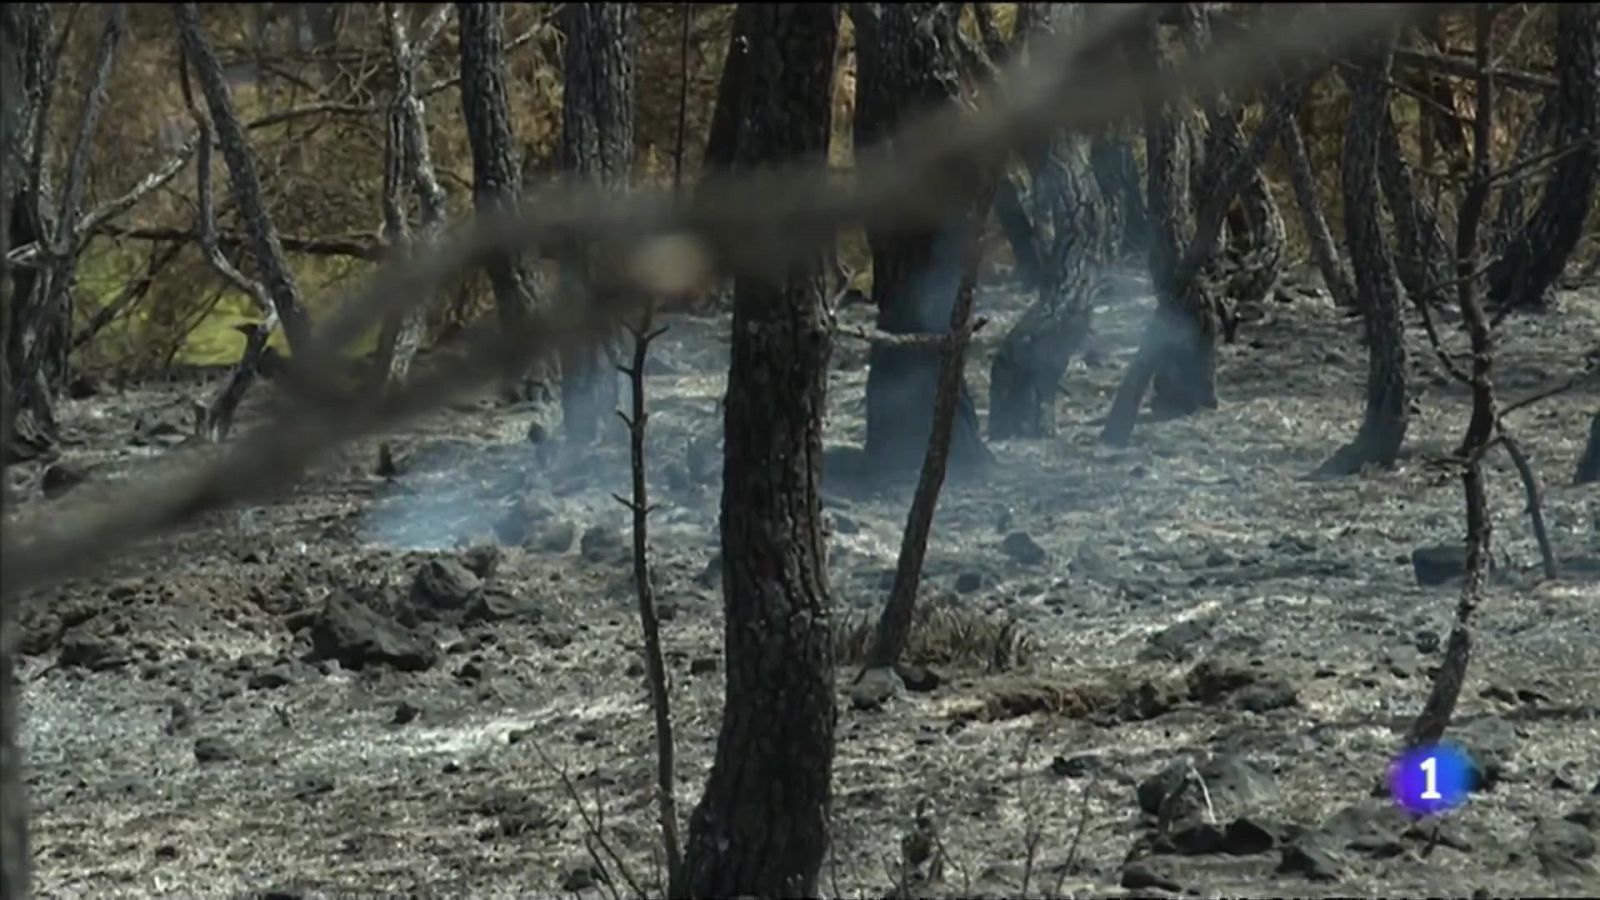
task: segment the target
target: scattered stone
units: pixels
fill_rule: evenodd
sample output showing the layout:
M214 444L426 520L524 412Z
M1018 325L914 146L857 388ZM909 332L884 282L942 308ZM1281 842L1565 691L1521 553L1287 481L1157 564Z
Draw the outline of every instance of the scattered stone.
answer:
M576 526L569 520L562 519L550 523L542 529L534 543L535 549L546 553L559 554L568 552L573 545L577 535Z
M91 671L105 671L125 667L134 661L130 651L119 642L96 634L74 632L63 640L56 664L62 668L82 668Z
M1464 577L1467 563L1466 548L1464 544L1439 544L1416 548L1412 554L1411 560L1416 579L1420 585L1427 586L1443 585ZM1491 557L1490 568L1495 568Z
M716 657L710 656L702 656L691 660L689 671L691 675L713 674L719 670L719 661Z
M962 594L968 594L980 589L983 584L983 576L977 571L968 571L960 574L957 578L955 584L955 590Z
M197 762L203 764L236 760L238 756L237 750L220 738L208 736L196 739L193 746L193 752Z
M595 887L604 880L604 873L597 869L590 860L584 859L569 863L564 868L561 880L561 888L565 891L577 893Z
M1138 685L1122 693L1115 711L1118 722L1148 721L1174 709L1181 699L1174 690L1156 684L1149 680L1142 680Z
M1160 772L1136 786L1136 797L1141 809L1177 829L1211 821L1211 817L1240 817L1272 808L1279 801L1280 793L1273 778L1237 755L1219 755L1196 765L1191 773L1191 762L1181 759L1173 762ZM1193 781L1196 774L1205 784L1204 792Z
M1241 689L1234 699L1235 704L1240 708L1251 712L1262 713L1294 706L1298 703L1297 690L1285 679L1273 678Z
M1284 846L1281 851L1281 860L1278 869L1280 873L1302 875L1313 881L1336 881L1343 877L1344 866L1340 857L1336 852L1310 837L1302 837Z
M506 545L522 545L538 526L552 518L553 514L549 508L528 498L521 498L510 508L502 518L493 525L493 529L498 539Z
M473 574L482 580L488 580L495 574L502 557L500 549L497 545L490 543L484 543L473 546L466 551L462 560L463 565Z
M926 693L936 690L943 682L943 678L933 670L921 665L901 663L895 666L896 673L900 678L906 690L916 693Z
M437 558L428 561L418 571L413 582L410 594L412 602L425 609L448 611L459 610L480 594L482 583L480 578L461 563L450 559Z
M1142 661L1186 662L1193 657L1197 644L1211 637L1211 626L1203 620L1193 619L1173 624L1147 637L1147 645L1139 651L1138 658Z
M90 473L88 467L69 461L64 460L55 463L47 468L42 475L41 484L42 491L47 499L54 499L63 495L78 485L88 480Z
M1183 888L1180 883L1167 876L1154 871L1147 863L1135 862L1125 866L1122 872L1120 883L1121 887L1133 890L1149 889L1153 888L1176 893L1182 892Z
M1262 676L1257 670L1232 662L1207 659L1195 665L1185 677L1190 699L1198 703L1209 704L1217 702L1224 697L1258 682Z
M267 670L255 673L247 679L246 688L253 690L267 690L279 688L288 685L291 679L287 671L279 666Z
M602 562L619 556L624 547L620 534L617 530L600 526L592 526L583 532L579 545L580 552L584 559L590 562Z
M1059 756L1054 757L1050 766L1051 772L1057 776L1071 778L1079 778L1087 775L1099 769L1102 762L1099 756L1092 754L1079 754L1068 758Z
M1589 829L1579 823L1565 820L1540 819L1534 827L1530 840L1535 855L1545 876L1553 878L1566 876L1593 877L1596 873L1594 865L1587 861L1596 855L1596 839Z
M1417 631L1412 642L1419 653L1430 655L1439 651L1441 644L1440 636L1436 631L1425 629Z
M1001 549L1010 559L1025 565L1040 565L1046 561L1047 555L1043 548L1025 531L1013 531L1003 539Z
M904 688L904 684L893 668L887 666L865 670L851 688L850 695L852 706L859 710L875 710L894 697L899 695Z
M505 590L494 588L480 592L467 609L462 620L464 624L513 620L538 623L546 619L546 609L541 597L518 594Z
M1509 773L1511 763L1519 751L1522 740L1513 724L1500 716L1487 715L1453 726L1452 735L1467 751L1474 768L1474 792L1492 791Z
M437 654L433 648L402 628L398 623L366 607L345 592L332 595L310 631L312 647L307 661L335 660L345 669L358 670L369 664L386 665L404 671L422 671L437 663Z
M403 700L397 705L390 724L399 725L404 725L413 721L421 714L422 710L409 702Z

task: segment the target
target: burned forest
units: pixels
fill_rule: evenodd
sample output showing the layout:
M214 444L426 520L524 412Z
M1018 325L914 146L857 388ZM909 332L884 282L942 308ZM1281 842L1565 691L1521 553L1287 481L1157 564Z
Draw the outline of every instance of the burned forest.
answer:
M15 4L0 13L0 897L847 897L1596 896L1600 887L1600 4L560 3Z

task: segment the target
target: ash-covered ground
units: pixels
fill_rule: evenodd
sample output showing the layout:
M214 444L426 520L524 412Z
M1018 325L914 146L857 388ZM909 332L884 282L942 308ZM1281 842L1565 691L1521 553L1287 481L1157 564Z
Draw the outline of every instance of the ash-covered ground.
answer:
M1098 428L1153 302L1131 275L1126 293L1098 312L1094 350L1065 379L1056 440L992 444L999 462L983 478L950 481L940 501L914 655L933 675L880 709L850 708L851 664L841 662L833 853L822 879L828 894L950 896L1494 895L1600 895L1600 490L1570 480L1598 395L1592 384L1512 415L1510 424L1535 461L1564 578L1542 583L1519 480L1502 452L1489 465L1497 576L1479 613L1476 653L1452 734L1472 752L1485 784L1464 807L1437 820L1410 821L1378 789L1401 732L1421 706L1454 610L1458 584L1419 586L1412 552L1463 538L1460 478L1437 462L1458 444L1467 416L1466 391L1440 376L1419 328L1409 335L1421 395L1400 466L1334 482L1306 478L1357 426L1365 367L1358 326L1316 295L1272 303L1220 354L1220 409L1180 421L1142 422L1128 450L1100 445ZM284 499L209 518L25 605L21 638L38 897L321 895L386 891L422 896L608 895L584 848L587 815L644 891L658 895L651 728L629 560L626 449L619 424L610 448L574 457L527 442L531 414L485 402L461 403L387 437L399 474L375 475L380 437L343 448ZM678 796L685 818L705 780L721 709L721 598L714 572L727 322L680 320L658 343L648 378L653 550L678 746ZM68 404L65 468L16 467L27 519L211 450L184 444L190 402L212 388L190 383L117 389ZM909 484L867 491L827 482L831 577L843 650L885 599L909 499ZM1600 332L1600 296L1564 293L1559 315L1517 316L1505 323L1495 384L1511 400L1574 372ZM866 346L841 337L830 387L829 445L861 442ZM992 350L1028 299L996 284L979 301L988 318L967 367L981 416ZM249 403L255 413L282 398L266 386Z

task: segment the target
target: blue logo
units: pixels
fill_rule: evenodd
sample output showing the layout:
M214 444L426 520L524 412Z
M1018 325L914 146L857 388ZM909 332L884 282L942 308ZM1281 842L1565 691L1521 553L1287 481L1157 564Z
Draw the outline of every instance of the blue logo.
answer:
M1448 811L1465 803L1475 783L1475 766L1465 750L1453 744L1442 743L1413 749L1404 753L1391 764L1389 774L1390 791L1396 802L1409 812L1418 815L1430 815Z

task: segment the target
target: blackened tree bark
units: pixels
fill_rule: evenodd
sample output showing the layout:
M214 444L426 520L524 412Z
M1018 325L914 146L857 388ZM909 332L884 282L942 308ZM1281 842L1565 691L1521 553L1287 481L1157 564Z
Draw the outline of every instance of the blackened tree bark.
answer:
M53 94L54 67L61 46L51 33L51 15L46 4L26 4L17 18L24 50L21 67L28 121L20 124L10 152L28 160L26 173L15 187L10 214L13 239L36 247L34 258L15 272L16 297L11 328L11 381L17 406L13 449L28 455L46 448L56 440L55 401L69 380L73 314L72 287L76 274L80 242L77 228L87 180L89 156L105 101L105 92L125 23L125 7L119 3L105 7L104 25L85 88L80 114L58 192L54 198L48 180L46 146Z
M1409 412L1407 359L1395 263L1383 234L1379 208L1379 145L1389 120L1389 74L1392 58L1391 45L1386 42L1359 50L1349 80L1352 93L1351 110L1344 141L1341 168L1345 227L1368 350L1368 370L1364 419L1354 440L1340 449L1319 468L1324 475L1357 474L1367 464L1390 465L1395 461L1408 428Z
M626 190L629 181L633 151L635 90L634 60L635 6L629 3L577 3L564 6L559 21L566 39L564 66L563 127L560 147L563 168L582 180L614 190ZM595 339L563 345L561 394L564 428L568 440L580 445L592 442L613 416L618 401L616 323L593 321L585 324ZM567 275L581 283L593 283L600 260L591 255L578 263L580 270ZM602 316L600 304L584 304L596 317Z
M503 47L502 5L498 3L458 3L457 7L460 35L462 109L473 159L475 205L481 214L492 215L509 212L517 206L522 182L508 104L506 64ZM501 327L507 340L517 340L528 330L539 301L537 271L522 254L499 255L487 265ZM504 374L504 390L511 399L549 399L550 384L530 367L519 367Z
M250 246L263 282L275 306L291 351L300 352L310 346L310 323L302 304L295 280L263 198L256 161L237 113L219 61L201 30L196 3L176 4L175 13L182 47L205 97L218 142L228 169L231 192L250 239Z
M989 436L993 439L1049 437L1055 434L1057 388L1071 358L1087 337L1092 309L1102 272L1121 239L1113 204L1107 201L1094 171L1089 138L1060 133L1040 153L1032 154L1036 216L1012 242L1015 247L1021 241L1036 270L1037 299L1004 337L991 365ZM1037 6L1032 21L1039 33L1051 33L1072 29L1082 20L1082 4L1051 4Z
M10 385L10 324L15 301L9 256L12 218L23 177L22 157L13 151L20 145L25 58L28 38L24 4L13 3L0 6L0 467L9 456L14 400ZM28 835L28 798L19 743L19 694L15 671L14 603L0 604L0 900L25 900L29 895L30 853ZM9 496L8 483L0 483L0 529L4 528Z
M1131 139L1120 131L1105 133L1094 138L1091 147L1091 160L1106 213L1113 218L1119 231L1118 256L1145 252L1149 227L1140 171Z
M1356 309L1357 296L1349 269L1333 237L1324 213L1317 184L1297 121L1292 119L1286 124L1282 137L1291 182L1313 259L1335 304L1344 309Z
M1600 481L1600 412L1597 412L1591 420L1586 446L1579 460L1574 477L1574 484L1584 484Z
M892 130L905 119L962 99L955 35L961 8L959 4L852 4L850 13L856 29L858 62L855 148L894 152ZM866 234L872 254L872 299L878 310L877 328L892 334L944 332L969 260L977 259L966 246L977 239L989 209L972 208L965 217L938 231L893 234L869 227ZM892 345L877 342L869 352L865 453L871 467L882 473L910 472L921 464L929 437L939 369L937 344ZM992 458L980 435L975 410L964 379L949 454L950 467L957 471L982 465Z
M692 897L814 897L827 844L836 712L830 610L820 503L822 428L831 328L825 306L826 276L820 257L766 278L740 277L736 280L731 365L725 407L725 460L721 520L727 680L724 715L710 779L691 820L683 880ZM832 69L840 12L834 4L751 4L753 42L737 164L757 167L804 159L815 161L821 185L830 129Z
M185 64L193 71L206 101L201 141L208 144L213 130L227 167L232 198L241 215L260 278L259 285L271 308L262 308L264 321L247 333L244 351L226 386L209 408L206 429L213 438L224 437L231 425L233 413L254 378L272 329L281 324L292 355L307 352L311 345L311 324L274 224L264 202L256 160L234 105L222 66L201 29L196 3L174 4L174 14ZM219 250L209 254L214 267L230 280L242 284L244 279L224 260ZM202 146L197 169L209 169L209 147ZM184 88L194 116L199 120L202 115L189 96L185 74ZM202 218L215 215L207 199L200 210ZM199 178L205 183L210 173L202 171Z
M384 35L397 76L387 115L384 202L385 233L389 244L396 252L407 252L412 240L404 199L407 187L417 196L426 246L441 238L447 219L446 195L434 172L426 129L425 110L416 87L419 66L441 29L450 7L438 5L422 23L415 42L408 35L405 11L396 4L385 4L383 11ZM403 312L386 316L379 339L376 372L387 389L405 380L411 362L423 339L426 305L418 304Z
M740 122L738 118L742 105L742 93L747 83L753 28L757 19L756 4L738 3L735 8L729 41L719 85L703 159L703 168L707 173L727 169L734 162Z
M1600 152L1595 136L1600 133L1600 8L1587 3L1557 5L1556 64L1558 71L1556 145L1576 147L1558 161L1533 213L1489 270L1489 302L1499 310L1541 306L1581 237L1600 176Z
M1432 204L1418 192L1403 155L1395 122L1386 102L1379 123L1378 146L1378 175L1383 195L1394 222L1395 246L1393 259L1397 274L1411 301L1432 307L1448 301L1446 286L1452 279L1450 267L1451 249Z

